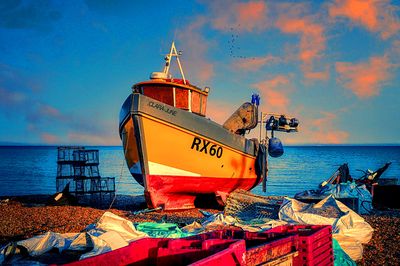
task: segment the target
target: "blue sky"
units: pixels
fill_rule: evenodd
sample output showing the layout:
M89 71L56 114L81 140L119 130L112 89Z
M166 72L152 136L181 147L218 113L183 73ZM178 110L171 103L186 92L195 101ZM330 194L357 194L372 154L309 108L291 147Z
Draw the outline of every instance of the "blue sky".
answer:
M164 54L168 52L171 41L175 40L178 49L183 51L182 61L188 79L198 87L211 87L207 116L221 123L244 101L248 101L253 92L261 94L261 111L266 112L283 112L300 118L300 133L282 136L284 142L292 144L317 143L393 143L400 144L400 124L397 119L400 108L399 74L400 50L400 5L398 1L362 1L358 0L302 1L113 1L100 0L74 1L6 1L0 2L0 143L110 145L120 145L118 133L118 111L134 83L148 79L150 72L162 70Z

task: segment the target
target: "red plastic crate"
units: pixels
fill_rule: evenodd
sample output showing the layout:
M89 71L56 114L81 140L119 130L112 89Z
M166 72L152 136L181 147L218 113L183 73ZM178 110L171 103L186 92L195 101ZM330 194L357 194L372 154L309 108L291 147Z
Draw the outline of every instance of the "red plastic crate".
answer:
M245 241L239 240L232 243L229 248L223 250L217 253L207 257L190 265L195 266L209 266L216 265L220 266L225 265L245 265L245 254L246 250Z
M67 264L73 266L84 266L82 265L92 266L101 265L99 266L118 265L126 265L132 263L137 263L134 265L148 265L150 258L154 257L156 253L158 246L167 245L169 239L161 238L145 238L132 242L127 246L105 253L85 259L77 261Z
M177 239L155 238L146 238L132 242L127 246L110 252L68 264L73 266L94 265L156 265L160 266L169 265L194 265L198 266L205 265L244 265L245 242L242 240L234 240L212 239L204 241L198 240Z
M255 265L264 263L286 255L297 250L298 248L298 236L295 234L261 233L248 232L241 230L219 230L185 238L188 239L195 239L203 241L210 239L241 239L245 240L246 246L246 265Z
M332 236L332 229L330 225L288 225L276 227L265 232L271 233L286 234L294 233L298 234L299 238L299 256L294 259L294 265L333 265L334 257L333 259Z
M210 254L204 258L189 265L204 266L209 266L213 265L217 266L226 265L243 265L245 262L245 258L246 246L244 240L232 240L215 239L211 240L207 240L203 241L202 245L203 249L212 251L210 256ZM222 250L218 252L215 252L215 249ZM229 243L229 247L224 247Z
M264 266L293 266L293 262L294 258L298 256L298 251L294 252L293 252L286 255L273 260L262 264Z
M174 239L170 241L167 248L159 248L157 256L157 265L198 265L196 266L205 265L244 265L245 242L242 240L208 239L204 240Z
M284 225L262 232L248 232L241 230L220 230L211 232L196 236L199 239L203 239L203 240L212 238L229 239L242 239L246 240L246 261L250 262L253 256L257 256L257 254L251 254L250 251L252 242L257 241L263 242L265 244L286 236L298 235L298 245L294 245L299 252L299 256L294 258L294 265L333 265L332 231L331 225ZM281 248L282 253L277 253L277 255L284 255L283 253L287 251L283 245ZM279 247L269 251L271 253L280 249ZM265 255L259 256L255 258L255 261ZM277 256L270 256L269 259L273 259Z
M258 238L257 239L253 239L249 236L245 239L246 243L246 265L257 265L268 262L296 251L298 243L298 235L288 235L281 238L266 238L262 239Z

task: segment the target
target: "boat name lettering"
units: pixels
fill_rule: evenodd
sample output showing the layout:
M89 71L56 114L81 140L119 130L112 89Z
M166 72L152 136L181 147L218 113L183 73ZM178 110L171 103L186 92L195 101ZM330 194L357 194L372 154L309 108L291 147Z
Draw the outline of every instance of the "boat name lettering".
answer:
M204 139L201 139L195 136L191 146L191 149L194 149L199 152L205 152L203 153L208 154L211 156L216 156L217 158L221 158L223 153L223 149L222 147L215 144L212 144L211 142Z
M150 101L148 104L150 107L166 112L168 114L170 114L176 116L177 112L176 110L173 110L164 105Z

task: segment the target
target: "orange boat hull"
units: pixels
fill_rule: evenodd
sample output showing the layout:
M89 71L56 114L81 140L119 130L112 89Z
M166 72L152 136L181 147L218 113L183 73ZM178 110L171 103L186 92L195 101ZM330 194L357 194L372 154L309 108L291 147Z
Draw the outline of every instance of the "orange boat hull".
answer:
M230 133L219 125L203 117L175 108L139 94L133 94L124 105L126 111L121 111L120 131L123 144L126 161L132 175L144 188L144 192L149 208L160 207L167 209L174 209L193 208L196 196L206 194L213 194L220 197L223 202L227 194L238 188L249 190L262 180L255 172L257 146L253 142L235 134Z

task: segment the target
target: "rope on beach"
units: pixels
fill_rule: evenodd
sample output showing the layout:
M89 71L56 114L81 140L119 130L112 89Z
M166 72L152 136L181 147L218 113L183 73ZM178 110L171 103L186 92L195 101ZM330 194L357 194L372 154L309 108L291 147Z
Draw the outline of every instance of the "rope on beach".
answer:
M125 166L124 168L124 160L122 160L120 174L118 181L115 187L115 191L114 196L110 204L108 209L105 212L111 209L116 199L117 194L118 190L118 185L119 185L122 178L122 177L124 170Z

